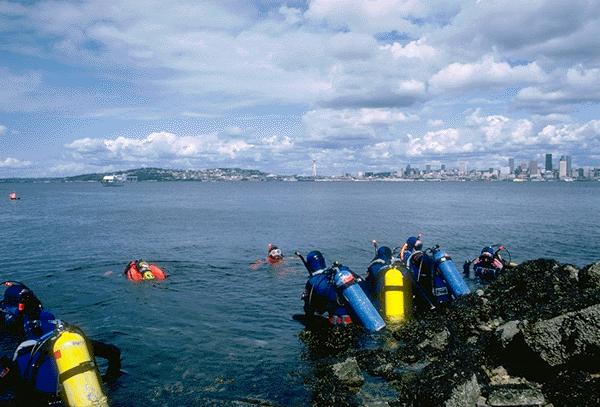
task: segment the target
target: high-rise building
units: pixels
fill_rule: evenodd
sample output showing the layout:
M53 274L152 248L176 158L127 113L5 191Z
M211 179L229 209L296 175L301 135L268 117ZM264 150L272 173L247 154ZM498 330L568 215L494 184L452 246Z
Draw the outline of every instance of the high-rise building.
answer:
M545 171L550 171L550 173L553 169L552 162L552 155L551 153L547 153L545 156Z
M564 158L564 155L559 162L559 178L563 179L567 177L567 162Z
M466 175L467 173L467 162L465 161L459 161L458 163L458 167L459 175Z
M510 174L514 174L515 167L515 163L514 158L509 158L508 161L509 172Z
M564 155L562 156L561 157L561 162L563 159L566 163L566 175L567 177L571 177L572 175L572 157L569 155Z
M445 164L441 164L441 171L445 172L446 170L446 166Z
M529 175L532 176L537 176L538 174L538 162L535 160L531 160L529 163Z
M312 176L315 177L317 176L317 167L316 160L313 159L312 162Z
M426 164L425 172L428 173L432 172L431 171L431 164Z

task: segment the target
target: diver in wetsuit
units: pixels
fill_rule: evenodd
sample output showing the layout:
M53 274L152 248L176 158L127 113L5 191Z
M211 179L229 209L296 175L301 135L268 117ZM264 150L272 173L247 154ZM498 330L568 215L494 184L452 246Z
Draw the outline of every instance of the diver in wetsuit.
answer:
M31 401L37 404L56 403L55 397L47 398L47 394L37 393L33 384L39 382L40 376L48 374L51 379L56 372L50 372L45 368L23 370L18 367L17 360L18 350L24 348L35 350L39 353L38 360L41 367L47 351L45 344L58 327L69 326L61 321L57 320L52 312L44 309L40 301L30 289L22 283L14 281L7 281L2 284L6 287L3 298L0 302L0 330L7 332L18 342L17 351L13 360L5 356L0 357L0 392L17 391L18 400L26 399L28 406ZM105 381L115 380L120 374L121 365L119 348L113 345L89 339L92 353L96 356L107 360L108 364L104 377ZM55 383L48 386L56 386Z

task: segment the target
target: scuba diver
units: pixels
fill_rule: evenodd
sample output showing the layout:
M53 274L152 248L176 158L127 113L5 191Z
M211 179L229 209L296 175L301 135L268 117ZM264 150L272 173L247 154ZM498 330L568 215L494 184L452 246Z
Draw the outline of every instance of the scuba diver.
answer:
M407 261L409 256L415 251L419 251L422 250L422 243L421 239L422 235L420 234L417 236L412 236L408 238L405 244L401 247L400 252L400 259L405 262Z
M362 286L376 308L387 321L397 323L407 320L412 315L413 303L412 274L406 271L398 257L400 248L394 248L393 250L386 246L378 246L377 241L373 240L372 243L375 249L375 255L371 262L369 263L365 280Z
M104 377L106 381L116 379L120 374L120 351L116 346L89 339L79 328L56 319L52 313L44 308L39 300L29 288L20 282L6 280L4 296L0 303L0 328L9 333L18 343L11 359L3 355L0 359L0 392L14 394L19 405L58 405L62 399L62 405L70 407L91 405L89 401L83 403L82 400L95 400L97 406L107 406L106 397L103 392L94 355L106 359L108 364Z
M502 271L508 268L516 266L516 264L511 262L511 257L510 253L506 247L502 245L493 245L491 246L485 246L478 257L472 260L465 261L463 268L464 276L470 278L478 278L483 282L490 282L496 278ZM506 251L509 257L508 260L503 259L499 252ZM494 251L494 247L498 247L498 249Z
M255 270L263 264L278 265L283 264L284 256L280 248L270 243L269 243L267 247L267 254L264 260L260 258L250 265L251 270Z
M372 242L376 248L375 256L367 267L367 271L363 287L370 297L373 304L377 309L381 309L380 298L383 288L384 282L383 278L385 273L388 269L392 262L392 250L387 246L376 247L376 240Z
M167 278L167 274L161 269L157 266L149 263L141 259L138 260L130 261L125 268L123 273L129 280L133 281L156 280L164 280Z
M422 250L421 235L410 237L403 246L400 253L401 257L412 274L412 279L417 295L415 301L418 309L431 309L450 302L457 297L471 293L463 278L456 268L451 258L437 246Z
M316 250L308 253L306 259L298 252L294 252L302 261L309 274L301 299L304 301L305 321L307 322L327 313L329 324L333 326L348 326L355 322L367 330L373 332L381 330L385 327L385 323L361 287L362 278L348 268L336 262L328 268L321 252Z

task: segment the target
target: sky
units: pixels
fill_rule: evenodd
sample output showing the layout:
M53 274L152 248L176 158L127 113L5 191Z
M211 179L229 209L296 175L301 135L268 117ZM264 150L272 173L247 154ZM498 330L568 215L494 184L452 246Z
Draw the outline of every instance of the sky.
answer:
M505 167L510 156L518 163L537 159L542 166L544 153L573 156L573 166L600 166L600 2L593 0L550 1L476 0L463 1L369 0L274 0L156 1L152 0L0 1L0 177L71 175L143 167L194 169L239 167L281 174L310 174L315 159L320 174L330 175L363 171L397 171L408 164L456 167L459 161L467 161L470 168Z

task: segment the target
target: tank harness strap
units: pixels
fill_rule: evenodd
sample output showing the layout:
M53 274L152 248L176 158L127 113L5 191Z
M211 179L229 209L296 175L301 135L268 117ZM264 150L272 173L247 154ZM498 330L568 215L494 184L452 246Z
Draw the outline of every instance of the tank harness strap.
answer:
M96 366L92 361L86 361L64 372L59 375L59 383L63 383L67 380L79 374L84 373L91 370L95 370Z
M382 259L378 258L372 261L371 261L367 267L369 268L373 265L378 264L383 264L387 263Z

